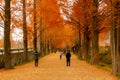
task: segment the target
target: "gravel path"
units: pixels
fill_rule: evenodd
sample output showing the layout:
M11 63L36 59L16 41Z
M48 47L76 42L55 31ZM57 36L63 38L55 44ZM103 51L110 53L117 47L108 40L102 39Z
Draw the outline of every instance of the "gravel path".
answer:
M87 63L83 61L78 60L76 56L74 55L71 56L71 66L69 67L67 67L65 62L66 60L65 61L65 56L62 57L62 60L60 60L59 55L59 53L52 53L54 54L50 54L40 59L39 60L39 67L34 67L34 62L32 62L19 66L15 67L15 69L9 70L0 70L0 80L118 80L117 78L109 73L97 68L94 66L90 65Z

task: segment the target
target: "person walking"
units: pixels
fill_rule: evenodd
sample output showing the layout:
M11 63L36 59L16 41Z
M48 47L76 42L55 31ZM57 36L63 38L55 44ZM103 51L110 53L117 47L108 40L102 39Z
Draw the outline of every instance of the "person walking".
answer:
M67 66L70 66L70 62L71 54L69 49L66 54L66 62Z
M35 62L35 67L38 67L38 62L39 54L36 50L34 54Z
M60 52L60 61L62 58L62 52Z

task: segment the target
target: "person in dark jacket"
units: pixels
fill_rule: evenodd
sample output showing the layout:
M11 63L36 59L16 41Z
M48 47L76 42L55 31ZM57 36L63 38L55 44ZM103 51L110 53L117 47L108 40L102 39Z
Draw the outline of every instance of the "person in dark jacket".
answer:
M66 54L66 60L67 66L70 66L70 60L71 54L69 49Z
M35 63L35 67L38 67L38 63L39 53L37 51L34 53Z

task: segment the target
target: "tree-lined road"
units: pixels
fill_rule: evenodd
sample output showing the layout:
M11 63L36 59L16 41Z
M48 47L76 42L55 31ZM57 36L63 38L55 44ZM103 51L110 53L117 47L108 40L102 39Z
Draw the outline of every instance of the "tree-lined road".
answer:
M72 54L71 61L71 66L69 67L67 67L65 62L66 60L65 61L65 56L62 57L62 60L60 60L58 51L56 54L50 54L40 59L39 60L39 67L34 67L34 62L32 62L22 65L15 67L15 69L9 70L0 70L0 80L119 80L114 76L110 74L112 73L109 73L97 68L94 66L90 65L87 63L83 61L78 60L76 56Z

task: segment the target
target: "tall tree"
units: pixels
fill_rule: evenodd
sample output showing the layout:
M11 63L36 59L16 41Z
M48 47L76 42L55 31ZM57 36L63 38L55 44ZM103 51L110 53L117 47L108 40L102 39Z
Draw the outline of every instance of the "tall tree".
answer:
M93 9L92 12L92 51L91 60L91 64L98 64L98 55L99 51L98 40L98 4L99 6L98 2L99 4L98 0L92 0Z
M89 54L87 53L89 53L90 39L89 40L90 32L90 28L89 30L90 26L91 21L90 23L91 20L90 9L90 7L88 8L89 3L90 5L90 1L86 0L76 0L75 4L74 2L72 17L71 15L72 19L71 17L71 22L77 22L75 23L79 24L79 28L77 29L81 30L78 32L81 32L83 36L84 37L80 39L83 39L83 44L82 42L83 46L82 50L83 48L83 56L86 61L89 57L88 58ZM81 42L80 40L79 45Z
M90 39L89 37L90 33L89 29L90 25L90 21L91 17L90 16L89 9L87 7L88 3L85 2L88 0L83 0L83 8L82 6L83 12L83 20L84 18L83 24L84 28L83 35L83 54L84 52L83 56L84 54L84 59L87 60L89 59L89 53Z
M36 19L36 0L34 0L34 25L33 29L34 27L33 37L34 37L33 41L34 51L37 51L37 33L36 24L37 26Z
M27 36L27 32L26 19L26 0L23 0L23 40L24 48L25 60L28 61L28 45Z
M115 74L120 74L120 17L119 19L120 15L120 1L118 0L110 0L111 4L111 12L112 10L111 15L111 44L112 48L111 46L112 52L112 73Z
M10 0L5 0L5 20L4 33L4 47L5 61L5 68L8 69L12 66L11 61L11 55L10 51L11 47L10 42L10 32L11 18L10 5Z
M43 49L42 44L42 31L43 33L42 24L43 24L42 21L42 17L40 15L40 22L39 27L40 25L39 34L39 40L40 44L39 42L40 52L41 57L42 55L42 47Z

